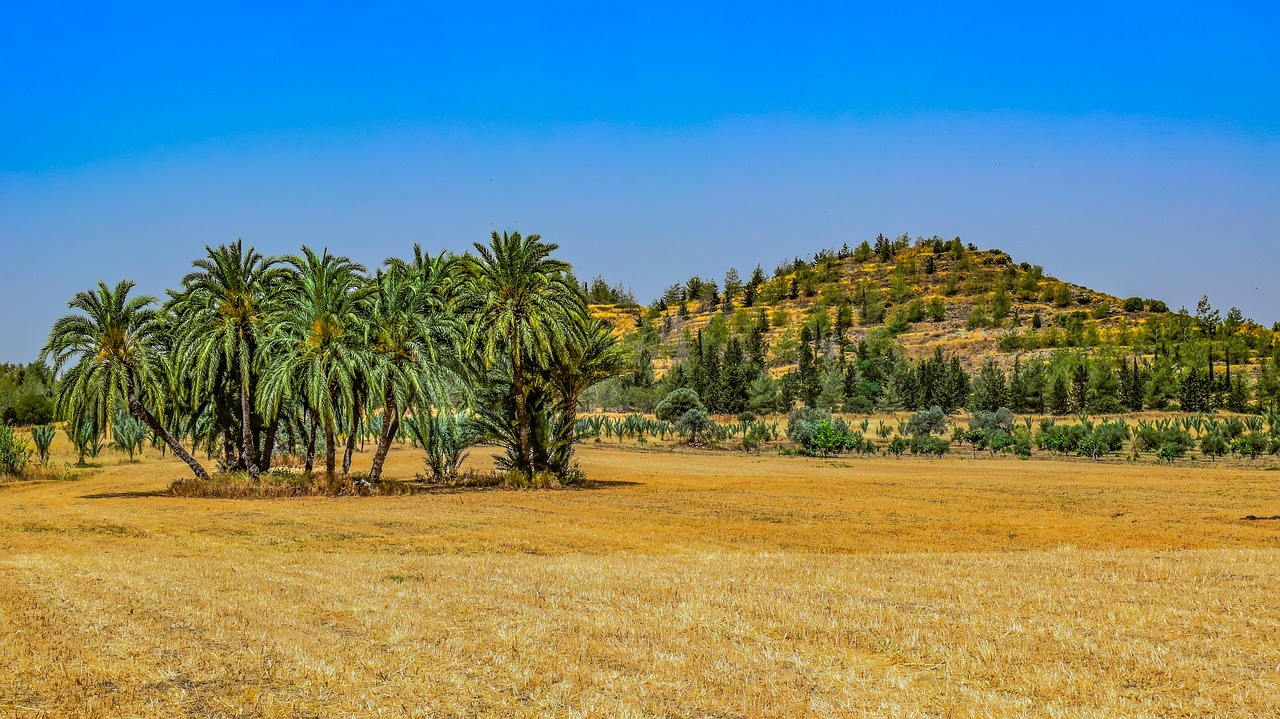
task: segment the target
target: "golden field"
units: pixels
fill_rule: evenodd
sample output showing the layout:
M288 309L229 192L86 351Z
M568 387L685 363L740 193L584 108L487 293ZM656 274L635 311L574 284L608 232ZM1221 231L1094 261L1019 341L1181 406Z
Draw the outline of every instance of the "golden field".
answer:
M194 500L160 495L185 468L151 456L131 465L110 454L99 469L75 481L18 482L0 486L0 717L121 717L778 717L823 716L950 717L1251 717L1280 715L1280 521L1242 521L1243 515L1280 515L1280 473L1255 468L985 459L810 459L632 449L588 444L579 453L593 488L556 491L443 490L396 497L266 500ZM406 479L422 466L415 450L396 448L388 472Z

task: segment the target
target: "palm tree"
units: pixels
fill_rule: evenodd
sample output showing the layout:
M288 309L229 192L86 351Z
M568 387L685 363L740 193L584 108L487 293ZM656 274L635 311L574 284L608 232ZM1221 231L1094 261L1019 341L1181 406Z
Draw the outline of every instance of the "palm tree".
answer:
M363 349L363 320L360 315L361 299L365 289L363 278L364 267L346 257L330 255L326 249L320 255L305 246L302 255L289 256L285 261L296 270L281 286L278 295L279 308L272 316L266 355L271 359L260 386L259 406L272 416L278 414L282 402L289 396L301 396L313 418L322 426L326 443L326 474L333 477L336 469L336 439L338 418L351 411L355 403L354 390L357 378L365 369L366 361Z
M413 261L407 263L397 259L386 260L387 271L378 273L365 304L367 343L370 353L370 384L383 403L382 424L370 474L371 479L379 478L391 443L397 435L402 412L422 400L438 406L450 389L461 388L458 351L465 333L465 324L455 309L455 297L459 284L458 260L442 253L436 257L424 256L416 244Z
M163 439L175 455L184 461L198 478L208 479L208 474L143 403L144 398L162 399L161 327L154 308L156 298L145 295L128 298L135 284L131 281L120 281L113 290L100 281L97 289L77 293L68 306L82 312L64 316L55 322L41 359L52 358L55 375L69 363L74 362L58 383L56 409L64 416L80 417L78 422L103 427L113 418L121 400L125 402L130 413Z
M504 356L510 363L517 432L517 456L521 471L532 473L532 461L525 375L532 369L545 365L571 332L576 318L585 312L584 302L569 274L569 263L549 257L559 245L542 242L539 235L521 236L518 232L509 234L493 232L489 246L474 243L479 257L469 261L473 277L467 302L475 311L470 341L488 367Z
M554 469L561 472L568 468L573 448L577 409L583 393L598 382L626 373L630 367L627 355L616 341L609 324L582 314L572 335L556 353L545 374L545 381L558 396L557 409L560 415L555 444L553 461Z
M258 351L265 339L265 327L272 293L286 275L276 258L265 257L252 247L244 250L241 240L214 248L206 247L207 256L192 263L198 269L182 278L183 291L175 295L171 306L180 318L180 351L184 362L194 374L196 396L214 393L233 372L239 388L241 458L251 477L257 478L261 465L255 439L253 398L261 363Z

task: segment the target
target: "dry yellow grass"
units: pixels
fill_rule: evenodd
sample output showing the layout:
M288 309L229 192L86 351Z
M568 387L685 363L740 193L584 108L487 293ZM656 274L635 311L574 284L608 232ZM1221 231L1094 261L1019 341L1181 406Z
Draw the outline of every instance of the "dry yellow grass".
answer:
M581 464L602 485L590 490L543 492L442 492L403 497L276 500L190 500L155 495L183 470L171 460L109 465L76 482L19 483L0 488L0 716L141 717L551 716L592 717L996 716L1001 717L1275 716L1280 713L1279 522L1243 522L1240 516L1280 514L1280 473L1251 470L986 460L819 460L634 451L587 445ZM419 469L415 451L393 450L391 472L404 477Z

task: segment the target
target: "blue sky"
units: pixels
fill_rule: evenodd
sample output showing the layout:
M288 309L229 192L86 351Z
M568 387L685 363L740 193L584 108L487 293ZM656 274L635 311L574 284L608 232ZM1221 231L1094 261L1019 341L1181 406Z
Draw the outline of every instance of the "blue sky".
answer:
M1273 4L1077 3L1071 5L896 3L699 4L367 4L363 6L161 5L42 3L0 9L0 246L6 257L0 304L0 360L31 359L72 293L98 281L130 277L155 294L173 285L204 246L242 238L272 253L323 244L371 264L418 243L463 250L495 229L519 229L558 242L582 275L624 281L646 299L689 273L711 276L886 233L956 236L1045 265L1050 273L1120 295L1142 294L1192 306L1201 293L1269 324L1280 316L1280 85L1280 12Z

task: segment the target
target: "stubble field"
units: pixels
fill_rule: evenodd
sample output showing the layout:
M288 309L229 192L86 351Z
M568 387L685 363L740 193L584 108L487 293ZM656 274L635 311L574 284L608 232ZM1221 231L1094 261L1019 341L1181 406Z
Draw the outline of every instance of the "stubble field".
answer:
M159 496L184 467L150 457L132 465L109 457L93 475L71 482L16 483L0 487L0 716L139 717L555 716L560 717L793 717L800 716L1077 717L1272 716L1280 714L1280 521L1244 521L1242 516L1280 514L1280 473L1251 469L1002 460L822 460L633 450L588 444L579 454L595 488L558 491L441 491L398 497L268 500L194 500ZM391 476L409 477L421 468L418 452L397 448L388 463Z

